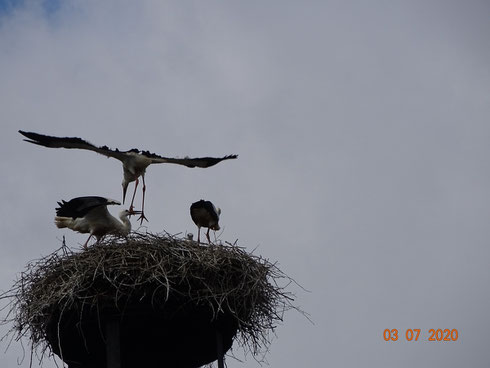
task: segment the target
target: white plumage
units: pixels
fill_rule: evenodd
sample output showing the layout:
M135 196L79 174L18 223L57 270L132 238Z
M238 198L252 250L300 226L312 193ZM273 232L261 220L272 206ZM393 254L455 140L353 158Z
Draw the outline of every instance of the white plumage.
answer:
M138 212L124 210L119 213L119 217L120 221L109 213L107 209L107 205L120 205L120 202L107 198L95 196L76 197L67 202L65 201L58 202L59 207L56 210L55 224L59 228L67 228L82 233L91 233L84 246L85 249L92 235L97 238L97 243L104 235L111 234L127 235L131 229L131 224L128 218L130 215Z

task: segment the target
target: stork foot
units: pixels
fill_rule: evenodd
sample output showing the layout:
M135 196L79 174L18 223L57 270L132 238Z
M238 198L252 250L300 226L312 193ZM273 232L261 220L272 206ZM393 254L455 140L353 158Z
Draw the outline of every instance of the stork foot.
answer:
M143 223L143 221L145 221L149 222L147 218L146 217L142 211L141 214L139 218L138 217L138 221L140 221L140 225L144 224Z
M142 214L142 211L138 211L134 210L134 206L131 206L128 211L129 211L129 216L138 215L138 214Z

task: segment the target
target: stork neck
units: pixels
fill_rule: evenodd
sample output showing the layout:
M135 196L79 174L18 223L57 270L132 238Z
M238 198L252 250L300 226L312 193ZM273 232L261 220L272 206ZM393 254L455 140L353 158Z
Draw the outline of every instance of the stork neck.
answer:
M121 228L121 232L125 233L126 234L130 232L131 230L131 223L126 214L122 214L121 216L120 214L120 220L122 221Z

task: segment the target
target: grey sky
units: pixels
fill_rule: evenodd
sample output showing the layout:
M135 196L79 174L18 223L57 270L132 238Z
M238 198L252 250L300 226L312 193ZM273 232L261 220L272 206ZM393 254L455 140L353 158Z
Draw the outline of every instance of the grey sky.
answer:
M128 149L136 146L167 156L240 154L239 159L204 170L170 166L148 168L147 214L149 232L196 232L187 210L192 202L204 197L222 208L222 240L234 241L270 259L311 292L295 289L298 304L311 315L314 326L296 312L287 313L267 356L271 367L429 367L488 367L490 360L487 337L490 329L489 265L490 166L490 83L489 4L485 1L305 1L240 2L96 1L63 1L55 12L47 15L35 0L0 17L0 77L2 242L0 289L7 289L28 261L59 248L63 234L74 248L87 237L55 228L53 220L56 201L82 195L100 195L121 199L121 163L89 152L47 149L24 143L17 129L61 136L80 136L95 144ZM458 342L384 342L382 335L385 328L420 328L425 341L431 328L459 329ZM16 367L21 345L13 344L2 357L2 367ZM260 367L250 355L244 363L228 359L228 367Z

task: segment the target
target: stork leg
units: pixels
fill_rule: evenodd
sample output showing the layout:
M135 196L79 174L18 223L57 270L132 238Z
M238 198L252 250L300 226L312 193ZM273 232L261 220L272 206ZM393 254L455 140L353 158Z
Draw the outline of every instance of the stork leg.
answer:
M84 249L88 249L88 243L92 236L92 235L91 233L87 240L84 244L83 247Z
M209 227L208 230L206 234L206 236L208 240L208 244L211 244L209 233L210 229Z
M200 226L198 226L198 241L197 239L199 245L200 243Z
M139 184L139 179L137 178L135 182L135 186L134 191L131 202L129 210L129 212L132 212L134 209L134 205L133 207L136 192L138 184Z
M143 194L142 199L142 207L141 214L138 220L141 221L140 224L141 226L144 220L145 220L148 222L147 218L144 215L144 209L145 195L146 189L145 178L143 174L142 177L143 185L142 190Z

